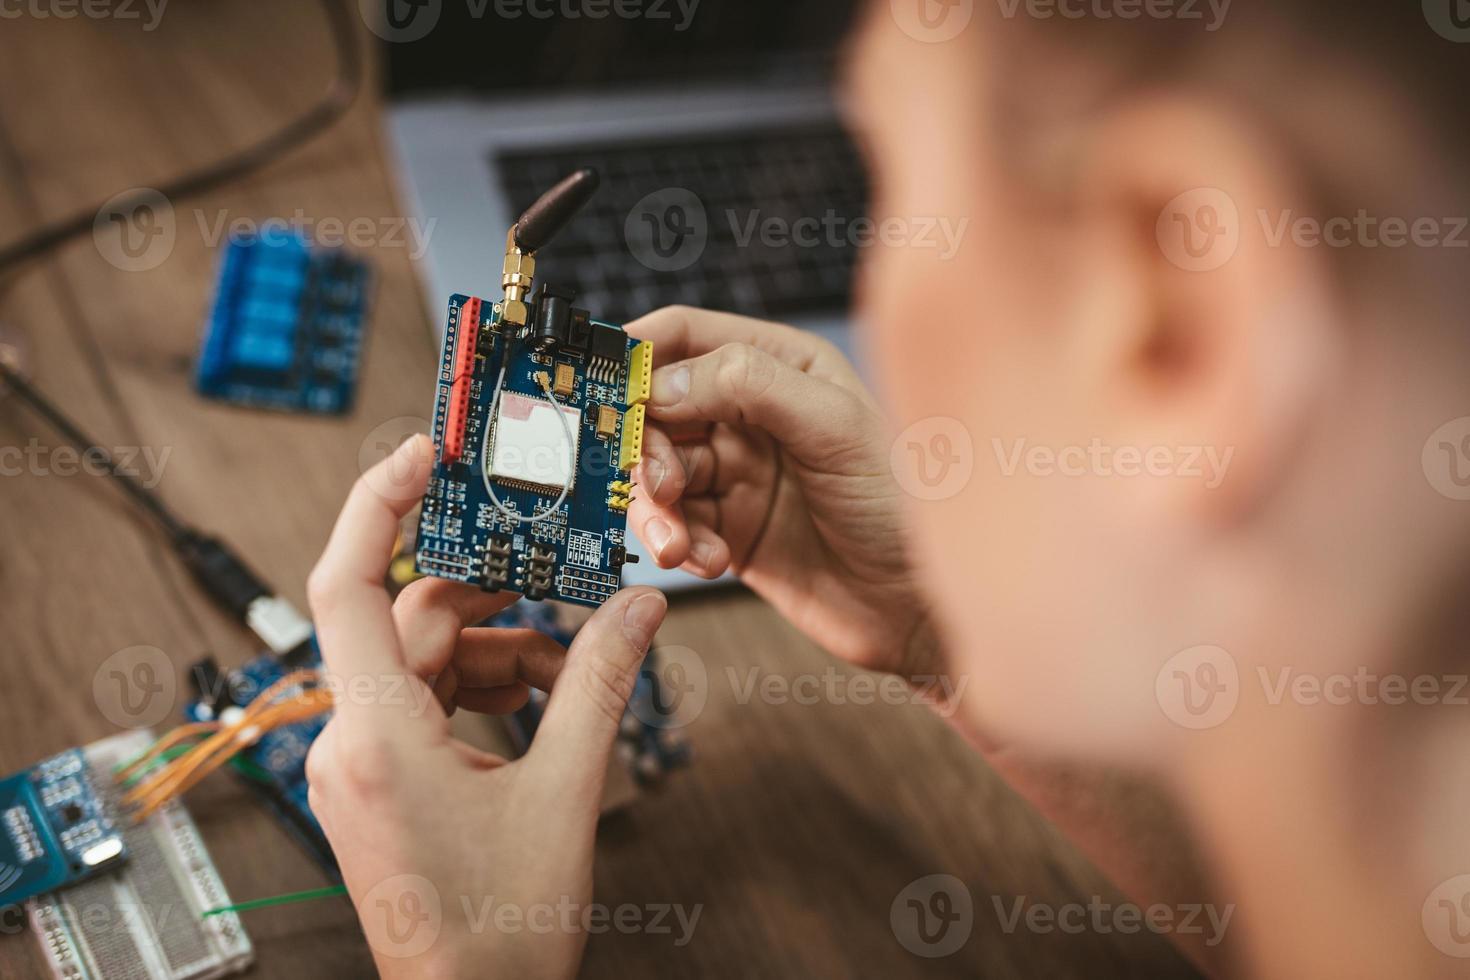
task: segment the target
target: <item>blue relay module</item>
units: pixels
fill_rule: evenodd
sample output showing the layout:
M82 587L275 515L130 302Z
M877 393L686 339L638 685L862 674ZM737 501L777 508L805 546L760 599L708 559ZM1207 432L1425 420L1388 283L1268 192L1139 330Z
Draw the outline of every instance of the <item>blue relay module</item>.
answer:
M17 904L40 894L71 886L125 859L126 846L92 780L82 751L73 749L45 761L31 769L0 780L0 908Z
M641 460L646 407L651 381L653 344L633 341L620 327L593 320L586 311L572 309L571 294L543 287L516 324L503 316L505 305L460 295L451 297L436 392L433 433L439 458L422 505L415 566L423 574L472 584L489 591L511 590L533 600L556 599L591 606L601 605L620 588L622 566L633 559L626 551L626 515L632 496L631 472Z
M310 413L343 413L351 407L356 387L370 282L369 267L341 249L315 249L299 236L284 231L232 237L224 252L217 289L196 371L196 387L205 396L247 406Z

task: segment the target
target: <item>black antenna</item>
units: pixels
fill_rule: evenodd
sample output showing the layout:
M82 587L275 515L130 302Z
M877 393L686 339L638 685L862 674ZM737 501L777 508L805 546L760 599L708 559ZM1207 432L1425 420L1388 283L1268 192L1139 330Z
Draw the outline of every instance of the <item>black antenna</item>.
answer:
M545 247L592 198L600 186L600 177L596 169L584 168L568 176L544 194L524 212L517 223L514 238L515 245L525 252L534 253Z

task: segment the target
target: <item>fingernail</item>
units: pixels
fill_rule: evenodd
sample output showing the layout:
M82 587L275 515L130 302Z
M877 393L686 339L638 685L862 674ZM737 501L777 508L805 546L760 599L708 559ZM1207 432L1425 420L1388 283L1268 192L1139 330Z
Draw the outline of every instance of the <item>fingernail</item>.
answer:
M398 452L407 457L413 457L427 455L432 451L432 442L427 434L417 433L412 436L401 445Z
M690 387L690 368L686 365L677 365L654 372L651 395L653 402L665 406L677 405L688 395Z
M708 568L713 554L713 546L708 542L696 542L691 549L691 558L694 564L702 568Z
M645 477L650 483L650 496L656 497L669 472L668 465L655 458L650 458L644 463Z
M661 555L669 543L672 537L672 528L667 522L658 518L649 521L645 528L644 533L647 544L652 548L656 555Z
M628 641L638 650L643 651L647 649L655 632L660 624L667 607L667 601L661 593L651 592L640 596L627 606L624 615L623 630Z

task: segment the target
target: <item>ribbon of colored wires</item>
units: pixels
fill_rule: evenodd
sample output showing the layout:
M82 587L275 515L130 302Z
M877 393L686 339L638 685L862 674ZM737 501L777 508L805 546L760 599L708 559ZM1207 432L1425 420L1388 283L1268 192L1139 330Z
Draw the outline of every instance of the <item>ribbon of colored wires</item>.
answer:
M243 750L255 744L263 735L278 728L310 719L332 710L333 701L328 691L311 686L320 679L315 670L293 672L270 686L240 712L239 717L228 722L197 723L183 726L163 737L148 750L118 770L116 777L126 787L122 799L123 805L134 809L135 817L140 821L190 789L219 768L234 761Z

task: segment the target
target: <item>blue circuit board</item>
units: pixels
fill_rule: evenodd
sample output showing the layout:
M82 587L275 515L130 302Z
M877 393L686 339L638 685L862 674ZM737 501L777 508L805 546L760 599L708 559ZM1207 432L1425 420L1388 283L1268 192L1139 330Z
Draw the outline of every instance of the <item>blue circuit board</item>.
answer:
M313 743L328 723L330 716L324 715L266 732L256 744L241 752L241 758L253 775L246 780L291 832L324 867L335 872L335 859L319 824L309 807L306 759ZM220 691L212 692L214 704L202 698L187 705L185 714L192 721L214 721L230 705L243 706L288 674L300 670L321 669L322 663L313 639L310 655L301 661L288 665L273 654L264 654L231 672Z
M680 721L671 709L662 686L659 648L651 647L645 658L619 732L619 751L637 781L646 785L658 783L672 771L688 766L692 759L692 749L680 726Z
M326 726L329 715L270 731L254 746L241 753L244 760L263 772L243 778L324 869L337 874L336 860L319 823L309 805L305 763L312 744ZM654 784L670 771L687 765L691 751L680 735L659 721L656 662L657 652L652 651L640 676L619 734L619 753L641 784ZM262 654L220 680L213 707L204 698L188 704L184 713L190 721L217 721L222 705L244 705L291 671L321 668L322 662L313 641L311 656L288 667L274 654ZM518 603L482 625L501 628L538 630L568 647L576 634L562 625L550 606ZM533 738L547 703L541 692L533 692L532 701L506 720L508 731L518 750L524 752Z
M216 292L196 370L196 387L205 396L247 406L287 411L336 414L350 409L356 389L371 278L369 266L340 249L314 248L298 236L284 231L233 237L225 248Z
M641 458L644 417L653 355L651 343L631 341L620 327L593 320L556 295L541 296L529 327L503 329L498 305L457 294L450 303L434 411L434 440L440 456L423 502L415 559L419 573L472 584L489 591L510 590L535 600L554 599L597 607L620 588L622 566L631 560L626 551L626 513L632 494L631 472Z
M647 654L619 730L617 752L636 780L643 785L659 783L670 772L688 765L691 758L690 744L677 729L677 721L665 708L666 702L659 689L658 652L655 647ZM490 621L489 626L533 629L550 636L565 647L569 647L576 635L561 626L550 607L518 604ZM508 730L519 751L523 753L530 747L549 700L543 691L533 691L531 701L506 719Z
M0 780L0 907L17 904L34 896L73 885L126 859L126 846L92 781L82 751L73 749L45 761L31 769Z

